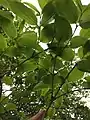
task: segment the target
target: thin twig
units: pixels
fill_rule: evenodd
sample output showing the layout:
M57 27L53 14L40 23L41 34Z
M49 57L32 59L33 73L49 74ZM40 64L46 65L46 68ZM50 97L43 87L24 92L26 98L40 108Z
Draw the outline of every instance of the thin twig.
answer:
M20 63L17 67L21 66L22 64L31 59L32 59L42 53L50 49L48 48L44 50L40 52L39 52L36 54L32 54L32 56L31 56Z
M75 64L73 68L72 68L64 79L65 82L66 80L71 73L73 71L77 64ZM64 83L62 83L59 87L54 97L56 97L59 92L61 87L62 87Z
M54 86L54 78L55 74L54 74L56 62L57 54L54 58L53 68L52 73L52 93L51 91L52 95L51 93L51 100L53 98L53 94Z

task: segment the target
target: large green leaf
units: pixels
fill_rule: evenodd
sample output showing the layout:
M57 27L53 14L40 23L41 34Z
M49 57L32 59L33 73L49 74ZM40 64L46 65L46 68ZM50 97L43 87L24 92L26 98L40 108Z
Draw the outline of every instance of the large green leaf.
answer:
M7 43L3 35L1 33L0 36L0 50L4 50L7 46Z
M41 42L49 42L53 40L54 34L54 24L52 23L53 24L49 24L44 27L41 32L41 39L40 37Z
M87 38L90 38L90 28L86 29L81 29L80 32L80 36Z
M23 47L35 48L36 44L37 36L35 32L31 31L27 32L25 32L17 39L19 40L17 40L19 45Z
M53 3L55 6L58 13L62 16L63 16L68 20L69 20L70 23L76 23L76 22L78 18L78 12L77 8L72 0L54 0Z
M9 37L14 38L17 36L17 32L15 27L13 23L13 22L8 19L4 19L3 17L2 22L2 28Z
M26 22L30 24L35 25L37 24L37 19L34 13L31 9L27 7L22 3L14 1L10 2L12 1L8 0L10 7L12 11L13 12L18 16L25 20Z
M87 40L87 39L80 36L76 36L72 38L70 47L75 48L79 47L83 45L84 45Z
M44 25L50 21L51 20L53 19L50 19L54 16L55 12L54 6L53 6L52 2L49 2L43 9L42 14L43 12L43 16L42 19L41 24Z
M87 29L85 28L90 28L90 6L89 4L86 8L85 10L84 8L84 11L80 19L80 25L81 27Z
M73 50L70 48L65 48L63 52L62 53L61 57L65 60L69 61L73 60L75 54Z
M77 63L77 68L82 71L85 72L90 72L90 60L84 59L86 60L83 60Z
M65 41L69 39L70 38L72 34L72 30L70 25L68 21L64 18L60 16L56 16L55 19L55 24L56 32L55 30L57 40L59 41L62 40L60 41Z
M85 73L79 70L75 67L74 69L70 74L68 78L68 80L73 82L78 80L82 78L84 74Z

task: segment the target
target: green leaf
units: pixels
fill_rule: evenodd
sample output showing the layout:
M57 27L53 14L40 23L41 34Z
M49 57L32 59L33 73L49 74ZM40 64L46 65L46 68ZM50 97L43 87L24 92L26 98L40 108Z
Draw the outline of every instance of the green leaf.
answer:
M65 68L63 69L61 69L60 72L60 77L61 75L64 79L67 75L68 73L68 70Z
M49 90L49 88L43 88L41 92L41 96L44 96L45 98L45 96Z
M69 88L70 84L69 84L66 82L65 82L62 87L62 89L66 94L69 90Z
M5 8L9 8L9 5L7 0L0 0L0 5L4 6Z
M88 40L85 44L83 48L83 54L86 55L89 51L90 53L90 40Z
M27 2L24 2L24 4L28 5L30 8L39 14L40 14L40 13L36 7L32 4Z
M47 71L43 68L41 67L38 71L36 77L37 77L37 81L41 81L41 78L47 74Z
M73 48L77 48L84 45L87 40L87 39L80 36L76 36L72 38L70 47Z
M16 110L16 105L13 103L9 103L6 105L6 109L9 110Z
M45 26L48 22L51 22L49 21L53 19L51 19L55 14L55 12L54 7L52 3L53 2L49 2L43 9L42 13L43 15L41 23L41 25Z
M61 97L55 100L55 105L54 103L55 107L55 108L59 108L63 103L63 96L61 96Z
M73 60L75 54L73 50L70 48L65 48L63 51L62 56L61 54L61 58L63 58L65 60L69 61Z
M80 47L78 50L78 56L81 58L83 58L84 54L83 56L83 47Z
M82 5L81 0L73 0L76 4L79 10L82 11Z
M41 59L40 58L40 63L39 63L41 67L43 67L47 69L49 69L51 66L51 56L49 55L48 54L45 58Z
M35 25L37 24L37 19L33 11L31 11L33 10L27 7L22 3L14 1L13 2L9 1L9 4L12 11L13 12L18 16L25 20L26 22L30 24Z
M52 84L52 75L48 74L50 75L47 75L43 76L41 80L42 80L44 84L48 84L50 88ZM57 75L55 75L53 83L54 85L61 84L62 84L62 79Z
M44 84L46 84L50 85L52 82L52 76L50 74L48 75L43 76L41 80L42 80Z
M34 46L31 47L30 46L22 46L21 48L18 46L18 48L16 52L18 53L16 55L22 55L22 54L25 55L28 58L31 57L33 54L35 52L33 48L34 48ZM32 47L33 47L33 48Z
M38 2L41 8L45 8L44 7L47 3L51 1L52 0L38 0Z
M41 39L40 37L41 42L49 42L53 40L54 32L54 24L52 23L53 24L49 24L44 27L41 32L41 37L40 35Z
M78 12L77 8L72 0L56 0L54 1L53 2L54 6L55 5L57 11L60 15L64 17L68 20L69 20L70 23L76 23L76 22L78 18ZM62 28L62 27L61 26L61 28Z
M58 58L56 59L55 70L58 70L62 68L63 66L63 65L62 61ZM53 61L54 63L54 60Z
M14 38L17 36L17 32L15 27L12 21L11 21L7 19L2 19L2 28L9 37Z
M86 60L83 60L77 63L77 68L82 71L85 72L90 72L90 60L84 59Z
M51 119L55 113L56 109L51 107L48 109L47 116L49 116Z
M4 77L3 78L3 82L7 85L12 85L12 81L13 82L11 77L6 76Z
M9 99L8 97L2 95L1 98L0 102L3 104L3 105L8 103Z
M17 53L21 51L18 51L16 47L15 46L11 46L7 48L6 51L5 55L10 56L8 57L13 57L19 54L21 53Z
M1 16L12 21L14 17L13 17L12 13L8 11L0 10L0 16Z
M35 77L35 73L31 72L33 73L31 73L26 77L25 84L27 84L27 85L31 83L35 83L36 82Z
M22 103L20 104L25 104L29 102L29 98L28 97L24 97L20 99L19 104Z
M83 77L84 74L85 73L79 70L75 67L74 69L70 74L68 78L68 80L73 82L79 80Z
M31 48L35 48L36 47L36 43L37 37L36 33L32 31L28 32L24 32L18 39L19 40L17 40L19 45L23 47L26 47L24 46Z
M3 35L1 33L0 36L0 50L4 50L7 46L7 43Z
M90 28L86 29L81 29L80 34L80 36L87 38L90 38Z
M90 76L86 76L85 79L86 80L88 81L86 82L90 82Z
M0 105L0 114L5 113L5 110L3 105L1 103Z
M24 27L25 23L25 20L22 20L19 26L19 33L23 32Z
M86 9L84 9L84 11L80 19L80 25L81 27L86 29L89 28L90 28L90 13L89 15L90 11L90 5L87 5Z
M90 89L90 82L86 82L86 81L82 84L84 88L85 89Z
M60 16L56 16L55 19L55 24L56 32L55 30L56 37L58 41L64 41L68 40L71 36L72 34L72 30L70 25L68 21L64 18Z
M34 88L34 90L41 90L49 87L48 84L44 84L42 81L38 83Z
M21 65L22 71L25 72L32 71L36 69L37 67L37 66L36 62L32 60L33 61L28 61L22 64L24 65Z

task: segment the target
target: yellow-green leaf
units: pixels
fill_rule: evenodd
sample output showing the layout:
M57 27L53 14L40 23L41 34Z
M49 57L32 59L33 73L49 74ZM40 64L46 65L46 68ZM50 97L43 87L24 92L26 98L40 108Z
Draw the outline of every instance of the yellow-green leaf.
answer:
M11 21L7 19L2 19L2 27L4 31L9 37L14 38L17 36L17 32L15 27L12 21Z
M12 85L12 79L13 78L6 76L3 78L3 82L7 85Z
M6 109L9 110L16 110L16 105L13 103L9 103L6 105Z

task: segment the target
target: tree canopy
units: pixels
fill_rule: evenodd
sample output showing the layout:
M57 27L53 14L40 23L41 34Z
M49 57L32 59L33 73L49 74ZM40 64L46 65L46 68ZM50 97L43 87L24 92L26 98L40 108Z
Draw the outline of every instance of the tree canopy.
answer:
M84 103L81 99L88 96L90 87L90 26L90 4L86 5L82 5L81 0L37 0L40 7L40 10L37 9L37 7L27 2L23 2L20 0L0 0L0 120L29 120L31 116L35 115L40 109L46 109L45 120L90 120L90 110ZM81 28L79 35L75 37L75 33L78 27L82 27ZM74 32L72 29L72 23L76 26ZM11 87L7 90L7 86ZM7 96L7 91L10 93Z

